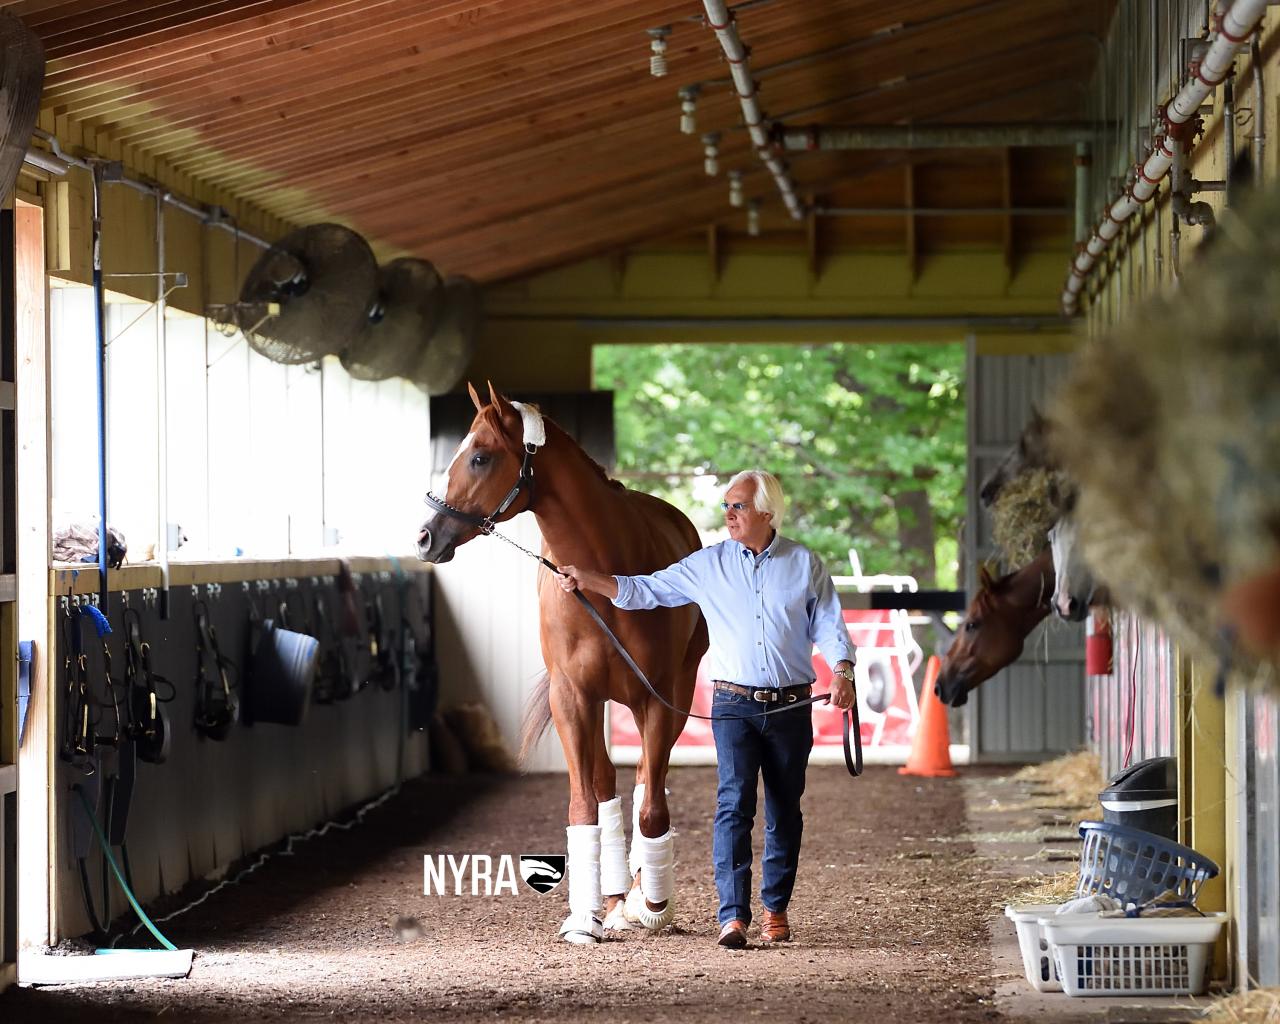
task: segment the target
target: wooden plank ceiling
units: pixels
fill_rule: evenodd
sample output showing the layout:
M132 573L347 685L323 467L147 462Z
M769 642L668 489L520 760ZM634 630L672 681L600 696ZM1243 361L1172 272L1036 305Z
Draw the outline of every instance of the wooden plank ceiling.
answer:
M745 231L743 212L729 207L725 170L743 169L747 196L762 199L765 238L804 238L806 227L788 219L770 177L751 150L721 52L696 0L171 0L25 0L4 5L40 34L48 53L44 108L177 171L196 176L296 225L332 218L352 226L383 250L420 254L448 271L491 282L719 223L727 234ZM746 0L735 8L767 114L787 124L1079 121L1111 0ZM1071 205L1069 150L794 153L789 161L800 193L835 205L926 206ZM831 225L855 242L920 245L1009 244L1014 231L1030 246L1070 244L1070 218L983 218L878 218ZM678 88L701 82L697 130L722 132L721 174L705 176L699 137L680 134ZM648 28L670 25L667 77L650 76Z

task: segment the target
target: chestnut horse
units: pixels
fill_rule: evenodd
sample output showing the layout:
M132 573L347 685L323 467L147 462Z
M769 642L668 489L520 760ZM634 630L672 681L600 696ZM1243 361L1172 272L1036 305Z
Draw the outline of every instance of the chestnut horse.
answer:
M1020 657L1027 636L1049 614L1055 579L1051 549L1045 548L1030 564L996 580L983 568L980 573L980 586L943 659L935 686L935 694L945 703L957 708L967 702L969 692Z
M673 920L673 846L665 788L670 752L686 720L653 699L575 598L554 583L545 567L538 575L541 645L547 672L529 706L522 749L526 752L552 719L566 755L569 778L568 841L569 915L559 932L567 941L586 944L601 941L604 928L627 928L634 922L655 932ZM468 385L477 414L448 468L445 497L427 496L433 510L417 537L419 558L438 563L452 559L456 548L520 512L531 509L543 534L543 557L554 564L590 565L615 574L647 574L674 563L702 546L696 530L682 512L653 496L629 490L612 479L562 430L532 407L510 402L490 388L488 404ZM594 594L591 602L661 695L682 711L690 709L698 665L708 645L707 627L696 605L624 613ZM631 709L643 741L637 770L630 865L615 770L605 747L604 707L612 699Z

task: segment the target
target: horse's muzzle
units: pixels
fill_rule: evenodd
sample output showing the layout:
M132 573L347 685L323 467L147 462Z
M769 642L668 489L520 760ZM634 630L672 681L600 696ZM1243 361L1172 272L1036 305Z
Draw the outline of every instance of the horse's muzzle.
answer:
M420 562L433 562L437 564L449 561L453 556L453 544L445 543L442 548L436 548L436 544L439 544L439 535L432 532L424 525L421 530L417 531L417 556Z
M935 694L943 703L952 707L961 707L967 703L968 695L968 689L963 678L959 677L939 677L934 687Z

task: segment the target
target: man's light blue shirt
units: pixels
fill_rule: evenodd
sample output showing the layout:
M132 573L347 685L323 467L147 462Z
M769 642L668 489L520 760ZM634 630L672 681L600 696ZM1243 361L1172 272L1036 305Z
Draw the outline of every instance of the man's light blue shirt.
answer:
M782 687L814 682L811 651L815 643L830 666L855 657L832 580L820 558L803 545L775 533L772 541L758 557L738 541L728 540L693 553L676 564L649 575L615 576L619 591L612 604L626 610L698 604L706 619L710 633L709 676L753 687Z

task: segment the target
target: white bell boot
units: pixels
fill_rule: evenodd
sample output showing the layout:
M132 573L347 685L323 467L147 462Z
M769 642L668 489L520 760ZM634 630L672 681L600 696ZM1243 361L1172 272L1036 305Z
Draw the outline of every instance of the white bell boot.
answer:
M670 829L662 836L651 839L637 832L633 837L633 850L638 848L640 864L640 885L632 889L626 901L625 912L629 920L651 931L656 931L670 924L674 918L674 833ZM665 907L657 911L651 910L647 903L665 903Z
M566 828L568 861L570 913L562 925L559 934L566 941L577 944L591 944L600 942L604 936L600 914L602 907L600 879L601 827L597 825L571 825Z
M631 887L631 872L627 866L627 834L622 822L622 797L617 796L600 804L600 891L603 896L625 896ZM607 930L622 931L629 929L631 925L622 909L622 900L619 900L604 918L604 925Z

